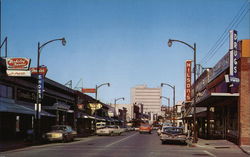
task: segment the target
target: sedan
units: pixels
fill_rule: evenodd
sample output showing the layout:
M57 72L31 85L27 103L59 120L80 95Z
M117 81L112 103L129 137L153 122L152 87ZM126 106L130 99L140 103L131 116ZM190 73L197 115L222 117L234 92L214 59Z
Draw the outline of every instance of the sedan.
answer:
M60 141L64 142L73 141L77 134L76 131L75 131L70 127L72 126L64 125L54 125L56 126L52 126L51 131L46 133L43 137L48 141Z
M152 128L149 124L141 124L139 128L139 130L140 134L145 133L147 133L151 134Z
M160 136L160 140L162 141L162 145L163 144L166 142L178 141L179 142L186 143L187 137L188 136L184 133L183 132L183 128L181 127L165 127L163 131Z

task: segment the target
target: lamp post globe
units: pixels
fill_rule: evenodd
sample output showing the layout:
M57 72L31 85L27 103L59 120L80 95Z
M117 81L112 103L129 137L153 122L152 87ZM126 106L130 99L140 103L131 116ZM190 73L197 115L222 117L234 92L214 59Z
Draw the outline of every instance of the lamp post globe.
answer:
M169 39L168 44L169 47L173 46L172 45L172 41L173 40Z

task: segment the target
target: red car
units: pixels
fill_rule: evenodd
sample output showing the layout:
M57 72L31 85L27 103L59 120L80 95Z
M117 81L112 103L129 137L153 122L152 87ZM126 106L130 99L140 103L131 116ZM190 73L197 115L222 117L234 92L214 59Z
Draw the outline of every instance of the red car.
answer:
M139 128L139 130L140 134L144 133L148 133L151 134L152 129L151 125L147 124L141 124Z

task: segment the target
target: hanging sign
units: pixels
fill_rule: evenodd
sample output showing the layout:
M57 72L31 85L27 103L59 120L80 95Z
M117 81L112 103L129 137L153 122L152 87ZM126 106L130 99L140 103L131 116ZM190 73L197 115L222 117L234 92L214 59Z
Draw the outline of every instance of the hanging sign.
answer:
M185 82L185 97L186 101L191 101L191 70L192 62L191 60L187 60L186 63L186 67Z
M239 55L238 48L238 44L237 42L238 38L237 31L235 30L231 30L230 33L230 48L229 46L230 54L230 69L229 73L231 82L239 82L238 75L238 68L237 70Z

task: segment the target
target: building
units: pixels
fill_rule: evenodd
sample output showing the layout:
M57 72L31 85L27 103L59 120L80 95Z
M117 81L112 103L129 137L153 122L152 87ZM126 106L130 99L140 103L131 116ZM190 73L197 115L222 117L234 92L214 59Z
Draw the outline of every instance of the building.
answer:
M250 101L249 97L250 93L250 39L238 41L234 41L236 49L231 49L218 62L214 67L203 72L200 77L196 81L196 88L197 92L196 94L192 93L192 98L196 97L196 108L202 107L204 109L199 111L197 109L196 116L198 137L210 139L226 139L240 145L250 145ZM186 122L192 125L193 121L192 104L186 102L185 107L186 113L184 117ZM231 74L231 69L237 74L232 77ZM233 62L229 62L232 57L236 57ZM234 51L233 55L230 55L230 51Z
M126 109L127 113L126 111L126 115L125 120L128 121L129 121L133 119L132 115L133 115L132 111L133 113L133 106L130 104L111 104L111 106L115 108L115 113L118 114L119 114L119 110L123 110Z
M131 104L139 104L143 113L146 114L151 115L148 117L153 117L155 118L150 120L156 120L157 116L151 116L154 115L161 115L161 101L160 97L162 93L162 92L161 88L149 88L145 85L141 85L131 88Z

